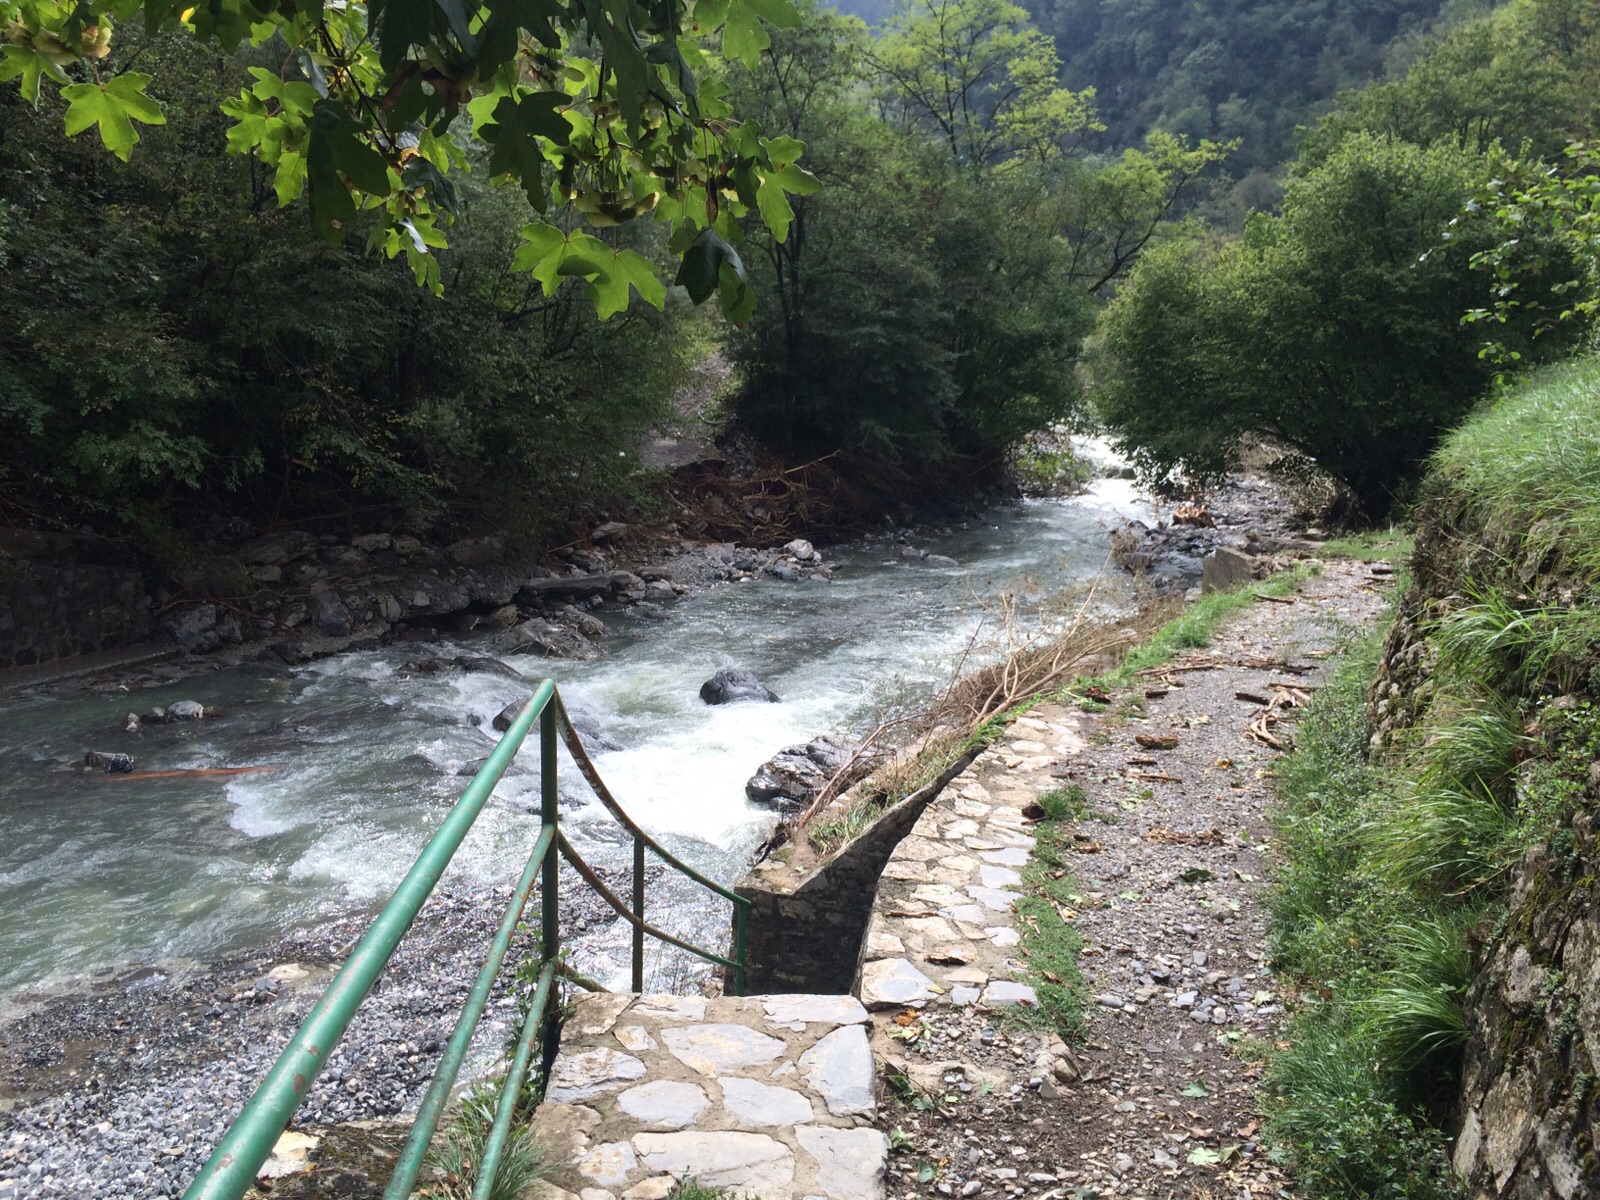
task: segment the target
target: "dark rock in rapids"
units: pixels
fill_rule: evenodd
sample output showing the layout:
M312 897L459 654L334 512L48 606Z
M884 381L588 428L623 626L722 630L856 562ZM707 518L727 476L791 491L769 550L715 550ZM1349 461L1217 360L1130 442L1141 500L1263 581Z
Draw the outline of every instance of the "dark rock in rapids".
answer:
M738 669L725 669L717 672L713 678L703 683L699 691L700 698L707 704L717 705L749 700L754 701L779 702L779 697L764 685L749 671Z
M850 751L831 737L823 736L804 744L787 747L762 765L745 785L746 794L752 801L777 807L799 806L810 801L850 758Z

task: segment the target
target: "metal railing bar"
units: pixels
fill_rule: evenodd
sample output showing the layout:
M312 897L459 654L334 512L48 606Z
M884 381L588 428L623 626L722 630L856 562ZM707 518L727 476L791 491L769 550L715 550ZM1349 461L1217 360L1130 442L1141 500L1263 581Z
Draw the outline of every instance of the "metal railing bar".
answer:
M595 993L610 992L609 988L590 977L583 975L563 960L556 960L558 974L584 990Z
M555 693L553 681L543 681L428 842L390 900L376 918L186 1192L184 1200L233 1200L245 1193L363 1001L431 893L538 716L545 710Z
M475 1164L472 1200L488 1200L494 1184L499 1162L519 1100L535 1040L541 1027L556 973L554 959L547 960L539 975L536 992L518 1038L515 1055L503 1084L496 1111L496 1117L479 1163Z
M622 918L651 936L676 946L713 963L737 970L737 964L651 925L628 908L581 857L558 830L557 847L583 878Z
M584 777L601 802L626 830L641 840L664 861L689 878L733 903L742 906L751 905L750 900L717 883L681 861L658 843L629 817L609 791L589 757L558 695L554 701L554 707L562 738Z
M493 986L539 872L556 836L555 827L542 828L479 974L460 1015L418 1112L405 1146L384 1193L384 1200L406 1200L410 1195Z
M633 911L643 918L645 908L645 857L646 847L642 838L636 836L633 841L632 888ZM642 994L644 973L644 931L641 923L633 926L631 942L631 991Z

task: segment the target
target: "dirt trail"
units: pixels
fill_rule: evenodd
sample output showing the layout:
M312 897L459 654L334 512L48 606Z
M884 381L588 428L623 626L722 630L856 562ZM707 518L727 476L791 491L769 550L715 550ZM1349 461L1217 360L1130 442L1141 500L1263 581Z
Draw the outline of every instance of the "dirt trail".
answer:
M1090 998L1085 1041L1073 1049L1076 1070L1050 1071L1045 1034L991 1029L981 1013L948 1007L927 1009L929 1056L974 1061L994 1082L977 1090L954 1083L938 1105L889 1103L879 1119L901 1150L890 1166L888 1196L1039 1197L1269 1196L1290 1185L1258 1143L1260 1067L1248 1052L1251 1043L1273 1039L1284 1017L1285 996L1267 964L1264 890L1271 868L1269 809L1272 762L1292 738L1294 711L1320 684L1326 659L1348 633L1377 619L1388 579L1382 567L1340 560L1327 564L1287 602L1260 601L1226 619L1211 648L1182 654L1170 667L1140 680L1082 728L1089 745L1057 771L1086 792L1088 813L1071 828L1080 903L1072 920L1086 943L1080 960Z

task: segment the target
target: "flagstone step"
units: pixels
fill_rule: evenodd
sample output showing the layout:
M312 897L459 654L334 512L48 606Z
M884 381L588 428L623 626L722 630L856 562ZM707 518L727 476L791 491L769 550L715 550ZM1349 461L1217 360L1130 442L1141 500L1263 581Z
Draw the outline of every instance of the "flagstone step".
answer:
M866 1010L853 996L773 995L745 998L597 993L580 995L565 1025L544 1101L533 1115L533 1130L553 1165L538 1200L661 1200L682 1177L762 1200L882 1200L888 1145L884 1134L873 1127L875 1074Z

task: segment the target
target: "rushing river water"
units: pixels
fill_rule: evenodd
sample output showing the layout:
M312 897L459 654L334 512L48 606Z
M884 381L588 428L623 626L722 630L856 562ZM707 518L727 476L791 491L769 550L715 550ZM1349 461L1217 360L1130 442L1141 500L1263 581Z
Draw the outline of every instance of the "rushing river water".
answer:
M465 639L341 655L289 672L249 666L197 675L179 684L137 692L89 691L0 702L0 993L19 985L64 981L106 965L171 958L207 960L387 895L492 744L491 718L528 687L490 673L400 677L398 665L434 653L475 652ZM889 562L881 549L845 548L832 583L762 580L716 587L677 604L666 623L608 613L609 653L591 663L508 657L529 676L552 673L577 720L620 747L593 755L603 776L629 812L667 845L721 881L737 879L774 817L745 798L743 782L772 752L825 731L867 728L884 705L919 697L947 679L982 616L979 598L1030 581L1049 592L1102 571L1111 523L1150 512L1127 482L1105 479L1080 498L1025 502L918 545L959 560L961 569ZM537 829L537 755L532 744L486 808L446 881L504 885L515 878ZM597 861L624 861L610 822L563 754L564 789L579 845ZM271 767L251 775L128 780L83 773L77 765L88 748L133 753L140 772L241 765ZM700 683L724 665L750 668L783 697L783 703L707 707L696 696ZM224 711L216 720L123 732L123 714L192 698ZM615 978L619 931L588 948L588 965ZM656 911L670 925L680 888Z

